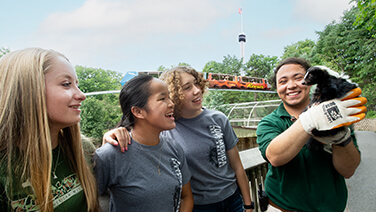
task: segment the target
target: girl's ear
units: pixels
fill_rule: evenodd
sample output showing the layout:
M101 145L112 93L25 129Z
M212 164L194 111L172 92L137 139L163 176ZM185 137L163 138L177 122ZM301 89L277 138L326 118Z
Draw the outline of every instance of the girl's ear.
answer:
M131 111L134 116L139 119L144 119L143 111L144 110L136 106L132 106Z

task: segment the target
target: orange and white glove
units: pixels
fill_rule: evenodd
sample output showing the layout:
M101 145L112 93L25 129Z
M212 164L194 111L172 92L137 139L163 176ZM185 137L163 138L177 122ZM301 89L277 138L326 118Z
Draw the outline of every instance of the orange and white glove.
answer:
M341 146L345 146L351 142L351 131L349 127L343 127L337 133L333 135L323 136L316 136L312 135L312 138L324 144L333 144Z
M361 92L361 88L355 88L345 95L345 97L341 99L335 99L326 101L310 108L306 111L302 113L299 117L304 129L308 134L312 135L312 130L315 129L320 131L329 130L345 126L348 126L365 118L366 107L364 105L368 100L364 97L360 97Z

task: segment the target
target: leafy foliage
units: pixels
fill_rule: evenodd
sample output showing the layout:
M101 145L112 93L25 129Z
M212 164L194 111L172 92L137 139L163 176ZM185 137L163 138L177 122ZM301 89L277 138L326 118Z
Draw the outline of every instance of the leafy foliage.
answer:
M230 55L224 56L223 61L221 62L211 61L205 64L203 72L210 73L219 73L235 75L240 75L241 68L246 71L246 76L258 77L267 79L271 77L272 72L273 68L278 62L278 58L261 55L257 55L253 54L248 61L244 64L242 64L242 60ZM276 94L255 93L251 92L233 91L219 91L211 90L206 96L205 100L204 105L209 107L218 105L236 103L257 101L261 101L269 99L274 99L278 98ZM225 113L226 108L221 109L217 108L219 110Z
M291 57L300 57L310 61L312 60L312 56L313 50L315 46L315 42L311 40L307 39L303 41L298 41L298 42L285 47L283 55L281 59L285 59Z
M375 85L376 79L375 69L376 67L375 59L376 53L375 51L376 47L376 39L369 30L368 30L362 25L354 24L357 16L360 13L358 8L354 7L349 11L345 12L340 23L332 23L326 26L323 32L318 32L319 36L319 39L316 46L316 51L324 60L333 63L330 67L346 74L363 89L363 94L368 100L368 108L372 110L376 110L375 93L371 85Z
M121 110L118 101L118 94L111 94L107 95L102 95L88 96L86 100L82 102L81 127L82 133L99 141L102 139L103 133L114 127L120 119L121 115ZM81 66L76 66L76 71L79 81L79 88L85 93L97 91L103 91L120 90L121 86L120 82L122 78L121 74L116 72L107 70L83 67Z
M246 64L247 69L246 74L248 76L263 78L267 78L269 82L273 74L273 69L278 63L279 62L278 57L274 56L273 57L261 55L257 55L253 54L250 57L250 58Z
M5 47L1 47L0 50L0 58L6 54L10 52L10 49Z
M376 7L376 0L353 0L353 2L356 2L358 7L359 11L356 15L356 19L354 23L354 26L362 27L371 32L372 37L376 37L376 29L375 25L376 21L376 11L375 13Z
M102 91L117 90L121 88L121 86L120 82L122 78L122 76L120 73L113 71L93 68L89 68L81 66L76 66L75 68L80 81L80 85L79 83L80 88L84 93L98 91Z

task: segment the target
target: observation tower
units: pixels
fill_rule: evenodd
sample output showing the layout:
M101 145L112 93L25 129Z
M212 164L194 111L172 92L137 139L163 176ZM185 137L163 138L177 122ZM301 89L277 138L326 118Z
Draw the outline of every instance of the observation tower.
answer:
M245 49L246 35L243 31L243 19L242 8L239 8L238 11L241 16L241 33L239 33L238 38L238 40L240 44L240 58L242 59L242 63L244 66L245 62ZM245 72L242 67L240 70L240 74L241 76L245 76Z

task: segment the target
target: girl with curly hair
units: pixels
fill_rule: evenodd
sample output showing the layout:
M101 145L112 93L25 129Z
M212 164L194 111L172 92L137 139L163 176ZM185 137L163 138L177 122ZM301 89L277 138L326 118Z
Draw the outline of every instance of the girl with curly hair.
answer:
M193 211L221 211L223 210L235 212L245 211L252 211L254 205L251 201L249 183L240 159L236 145L238 140L226 116L220 112L208 109L202 107L203 95L207 87L207 83L202 74L191 68L182 66L178 66L163 73L159 78L167 83L171 98L175 105L174 113L176 125L174 129L162 132L162 136L168 137L170 141L178 143L183 149L187 159L187 162L192 174L191 183L194 200L194 207ZM122 148L129 140L125 128L118 128L106 133L104 137L104 142L108 142L116 145L119 143L113 138L117 138Z

